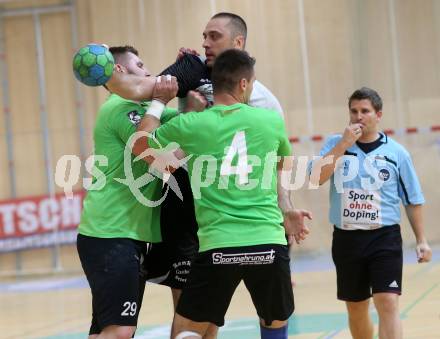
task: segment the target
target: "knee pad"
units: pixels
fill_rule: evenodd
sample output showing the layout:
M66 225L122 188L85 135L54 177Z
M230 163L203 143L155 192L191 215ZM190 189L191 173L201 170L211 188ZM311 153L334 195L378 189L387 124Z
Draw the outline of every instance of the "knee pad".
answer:
M183 331L185 332L181 332L174 338L177 339L183 339L191 337L201 338L203 337L199 334L195 332L189 331Z
M268 328L261 326L260 327L261 339L287 339L288 337L288 325L283 326L285 327L277 328Z

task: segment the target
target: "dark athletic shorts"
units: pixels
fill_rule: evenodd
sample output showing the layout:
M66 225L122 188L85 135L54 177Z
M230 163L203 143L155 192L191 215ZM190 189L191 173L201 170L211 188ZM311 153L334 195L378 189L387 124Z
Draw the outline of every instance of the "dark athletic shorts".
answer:
M377 293L385 292L401 294L403 257L402 250L402 239L399 225L392 225L373 230L342 230L335 227L333 233L332 256L336 267L337 277L337 296L340 300L357 302L370 298L372 294Z
M146 243L126 238L110 238L112 239L90 237L79 234L77 238L77 250L92 293L92 321L89 334L98 334L106 327L110 325L131 326L136 326L145 288L145 278L141 273L141 262L146 251Z
M224 323L224 317L236 288L242 280L250 293L254 305L260 318L264 319L266 325L270 325L273 320L287 320L294 311L294 300L290 276L289 258L287 246L266 244L254 246L215 249L199 253L194 260L188 282L180 298L176 311L180 315L196 322L210 322L222 327Z
M199 246L197 235L198 228L194 208L194 202L188 174L183 168L179 168L173 174L178 184L183 197L183 202L170 188L164 201L161 206L161 223L162 243L152 244L147 257L144 263L147 274L147 278L150 282L154 282L178 289L182 289L186 283L191 267L191 262L198 252Z

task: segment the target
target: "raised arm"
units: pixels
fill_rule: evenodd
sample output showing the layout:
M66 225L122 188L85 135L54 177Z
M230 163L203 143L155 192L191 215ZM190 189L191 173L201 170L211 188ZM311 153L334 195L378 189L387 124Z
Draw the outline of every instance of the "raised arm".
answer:
M120 72L115 69L114 73L106 85L110 92L114 93L126 99L136 101L147 101L153 99L153 93L156 82L156 77L143 77L125 73Z
M157 78L153 78L155 81L152 94L153 100L151 104L137 128L137 132L142 132L146 135L136 138L132 148L132 153L136 155L142 155L149 148L148 139L149 137L144 132L151 133L160 126L160 119L167 103L176 96L178 88L176 77L166 76L161 76ZM143 159L150 164L152 163L151 154L148 156Z
M137 138L132 148L135 155L141 155L145 161L157 169L163 172L172 171L183 164L179 161L185 157L184 152L180 149L173 150L169 152L158 152L150 147L147 140L152 137L152 133L161 125L160 119L166 103L176 95L178 87L177 82L175 77L165 76L161 76L154 89L153 100L149 108L137 128L137 132L143 133L142 137ZM191 92L188 94L193 110L198 111L202 111L206 104L205 98L197 92Z
M336 164L338 159L344 155L346 150L352 146L359 138L362 134L360 124L351 124L345 128L343 136L341 140L328 152L324 155L321 159L314 161L310 178L311 183L315 185L319 184L320 185L324 184L334 173Z

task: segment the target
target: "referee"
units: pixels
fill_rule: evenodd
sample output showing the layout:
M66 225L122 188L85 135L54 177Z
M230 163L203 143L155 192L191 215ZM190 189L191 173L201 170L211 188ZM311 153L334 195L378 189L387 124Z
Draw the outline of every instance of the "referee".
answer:
M330 222L334 225L332 253L337 275L337 298L346 302L351 333L354 338L373 338L373 324L369 314L369 303L372 295L379 317L379 338L402 339L402 331L399 313L399 296L402 290L402 270L403 262L400 226L400 200L404 204L407 216L412 227L416 240L416 251L419 264L431 260L432 253L425 236L422 214L422 206L425 202L417 176L409 153L403 146L379 131L379 123L382 117L382 99L375 90L364 87L354 92L348 100L350 125L346 127L342 135L336 135L328 139L321 151L322 161L316 162L312 174L312 180L319 180L320 185L330 179ZM358 167L358 172L352 181L347 179L348 172Z

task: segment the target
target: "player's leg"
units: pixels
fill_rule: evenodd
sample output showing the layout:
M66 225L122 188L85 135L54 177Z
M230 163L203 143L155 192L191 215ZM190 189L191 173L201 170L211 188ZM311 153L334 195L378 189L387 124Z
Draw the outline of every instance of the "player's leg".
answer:
M182 291L182 289L171 288L173 301L174 311L176 308L181 295Z
M241 265L244 273L244 282L250 294L260 320L260 328L261 338L266 339L284 339L288 338L288 319L294 310L294 301L290 271L290 260L287 246L279 245L260 245L245 248L247 252L246 257L250 259L248 264Z
M217 338L218 332L218 328L215 324L209 323L208 327L204 331L203 339L213 339ZM173 299L174 309L176 309L179 300L182 293L182 289L172 289L172 293Z
M135 331L141 302L140 295L140 260L142 243L127 239L102 239L79 235L77 245L80 258L92 292L93 314L92 325L89 333L91 337L102 338L114 337L119 338L131 338Z
M203 330L203 339L216 339L218 334L218 328L215 324L207 323L208 325L206 329L204 325L202 326ZM176 310L182 291L181 289L177 289L173 288L171 290L173 297L174 310ZM177 316L179 316L177 318L184 318L176 314L174 317L173 323L177 321L178 326L182 328L187 328L188 326L188 322L184 319L180 319L176 320L176 315ZM202 332L202 329L198 331Z
M370 316L368 306L371 295L370 290L370 280L367 260L364 254L369 242L370 231L350 230L342 230L335 228L333 233L332 254L333 260L336 268L337 280L337 299L345 301L348 313L349 325L350 331L354 339L362 338L369 339L373 338L373 333L374 329L372 320Z
M210 323L203 337L203 339L216 339L218 334L219 328L217 325Z
M377 235L371 249L370 275L371 277L373 298L379 317L379 334L380 338L402 338L402 328L399 311L399 297L401 293L402 283L403 256L402 249L402 240L399 225L388 226L375 231Z
M128 339L132 338L136 329L136 326L125 326L112 325L105 327L101 332L96 338L99 339Z
M186 331L194 332L205 338L210 325L223 326L224 322L224 316L229 306L233 294L241 279L240 271L236 269L235 265L225 265L214 263L213 254L219 252L221 256L224 251L233 251L236 249L218 249L199 253L192 263L191 271L184 289L183 290L177 306L172 328L172 338L177 338Z
M188 278L189 273L191 269L191 263L198 252L199 246L197 234L198 226L196 220L194 209L194 203L188 175L184 169L178 169L173 174L179 185L183 198L183 202L173 192L169 191L161 209L161 225L163 241L167 248L167 253L164 253L160 256L169 258L169 274L161 284L171 287L174 309L176 309L180 296ZM212 324L207 329L204 339L215 339L217 336L218 328Z
M182 316L177 313L175 313L173 321L171 339L185 339L202 338L206 332L210 323L208 322L196 322L192 320Z
M388 339L398 339L402 338L402 326L399 311L399 295L392 293L375 293L373 296L374 301L379 317L379 338Z
M354 339L373 339L374 328L372 320L370 316L369 309L369 299L366 300L355 302L346 301L346 305L348 313L349 326L351 334Z

